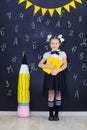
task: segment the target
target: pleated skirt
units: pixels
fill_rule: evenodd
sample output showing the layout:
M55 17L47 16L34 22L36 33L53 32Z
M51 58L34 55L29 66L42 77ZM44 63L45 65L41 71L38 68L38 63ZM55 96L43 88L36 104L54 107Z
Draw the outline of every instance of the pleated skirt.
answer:
M45 73L44 76L44 83L43 88L44 92L48 92L50 90L59 91L64 92L66 86L65 77L65 73L66 72L62 71L60 72L55 76L54 76L50 74Z

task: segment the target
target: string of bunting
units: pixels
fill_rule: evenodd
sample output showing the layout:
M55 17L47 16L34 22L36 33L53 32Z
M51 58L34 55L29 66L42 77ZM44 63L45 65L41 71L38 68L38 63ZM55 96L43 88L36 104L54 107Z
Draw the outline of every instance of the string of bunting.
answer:
M33 6L34 8L34 14L39 13L37 12L41 10L42 16L44 16L46 14L47 10L52 18L53 15L55 10L58 14L59 15L63 14L62 13L63 8L64 9L68 12L69 12L70 14L71 10L70 11L71 7L75 9L77 8L76 5L76 3L82 4L82 0L73 0L70 2L60 7L54 8L47 8L41 7L37 5L34 4L28 0L19 0L18 3L18 4L22 4L21 3L25 2L25 9L27 9Z

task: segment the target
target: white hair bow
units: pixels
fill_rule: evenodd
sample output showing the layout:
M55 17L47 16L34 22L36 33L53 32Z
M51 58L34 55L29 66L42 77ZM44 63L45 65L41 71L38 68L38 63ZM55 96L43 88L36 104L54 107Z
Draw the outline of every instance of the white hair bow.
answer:
M64 39L62 34L61 34L59 35L58 36L59 40L60 38L61 43L64 42L65 39Z
M64 39L62 34L61 34L59 35L58 36L59 40L60 38L61 43L65 41L65 39ZM50 34L47 36L47 40L45 41L49 42L52 36L52 34Z
M47 40L45 41L49 42L52 36L52 34L50 34L47 36Z

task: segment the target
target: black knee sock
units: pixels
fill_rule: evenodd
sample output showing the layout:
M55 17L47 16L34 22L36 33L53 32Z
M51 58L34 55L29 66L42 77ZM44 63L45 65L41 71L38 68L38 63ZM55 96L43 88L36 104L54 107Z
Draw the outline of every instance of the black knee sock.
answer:
M55 100L55 116L58 117L59 110L61 105L61 100Z
M48 103L49 115L51 118L53 115L53 111L54 105L54 101L48 101Z

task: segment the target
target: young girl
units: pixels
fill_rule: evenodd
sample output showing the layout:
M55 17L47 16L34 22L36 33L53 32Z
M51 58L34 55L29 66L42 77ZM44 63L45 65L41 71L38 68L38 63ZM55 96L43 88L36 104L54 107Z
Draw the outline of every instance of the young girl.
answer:
M43 68L54 69L54 71L50 74L45 73L45 86L48 91L48 102L49 116L48 120L52 121L53 120L57 120L55 121L59 120L58 114L60 106L61 106L61 93L62 89L65 85L64 78L64 71L67 67L67 56L65 52L60 50L61 49L59 49L62 44L62 42L65 40L61 37L63 36L61 35L57 36L49 36L48 37L47 41L49 41L49 45L51 49L51 51L44 53L43 57L40 62L39 61L38 67ZM61 67L57 70L55 70L55 66L54 66L51 64L45 64L45 63L49 58L51 56L55 56L53 55L57 55L57 57L61 60L62 60L63 63ZM53 116L53 112L55 109L55 113ZM50 37L50 39L48 38Z

